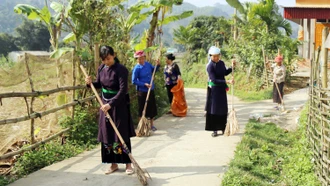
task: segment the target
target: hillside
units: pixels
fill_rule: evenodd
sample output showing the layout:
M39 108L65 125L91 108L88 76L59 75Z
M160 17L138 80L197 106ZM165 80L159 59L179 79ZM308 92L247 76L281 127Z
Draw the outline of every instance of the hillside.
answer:
M43 7L45 4L45 0L1 0L0 9L0 33L4 32L7 33L14 33L15 28L22 23L22 16L16 15L13 10L14 6L17 4L28 4L39 7ZM181 25L186 26L193 18L201 15L214 16L221 16L228 17L233 11L233 9L227 5L222 5L218 4L218 6L208 7L202 7L200 8L188 3L184 3L183 5L179 6L175 6L173 9L173 14L177 14L189 10L193 10L195 14L191 17L168 25L163 28L166 36L167 35L172 32L173 29L178 27ZM144 22L136 27L135 31L139 33L146 28L148 23ZM137 0L128 0L126 5L130 6L139 1Z

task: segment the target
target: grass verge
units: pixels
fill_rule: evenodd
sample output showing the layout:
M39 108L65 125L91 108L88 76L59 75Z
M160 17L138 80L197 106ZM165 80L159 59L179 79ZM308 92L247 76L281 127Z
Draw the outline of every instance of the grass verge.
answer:
M311 153L308 149L308 144L305 133L307 119L306 110L305 108L301 113L299 128L296 131L290 132L280 128L272 123L263 124L252 120L250 120L245 129L246 130L241 142L237 147L234 158L230 163L229 169L225 174L221 185L226 186L256 186L279 185L283 186L287 185L294 186L317 186L321 185L314 172L314 167Z

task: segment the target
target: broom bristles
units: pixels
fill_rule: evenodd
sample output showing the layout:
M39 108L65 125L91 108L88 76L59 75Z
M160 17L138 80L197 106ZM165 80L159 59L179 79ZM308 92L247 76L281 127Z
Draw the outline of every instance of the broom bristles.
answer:
M151 178L148 172L147 171L142 169L138 164L133 157L131 153L128 154L128 155L131 160L132 163L134 167L134 169L138 178L138 179L142 185L148 185L148 178L151 179Z
M232 109L228 116L229 120L229 121L225 129L225 136L229 136L235 134L237 131L238 133L239 127L236 115L236 111L233 109Z
M138 125L137 130L136 132L138 137L145 136L150 136L150 124L149 120L145 117L144 116L142 117L141 118Z

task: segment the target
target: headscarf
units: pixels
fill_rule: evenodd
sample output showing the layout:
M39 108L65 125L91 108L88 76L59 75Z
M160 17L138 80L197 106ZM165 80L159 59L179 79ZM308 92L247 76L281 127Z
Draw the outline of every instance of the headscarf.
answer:
M138 50L140 51L136 51L134 54L134 58L137 58L145 56L145 54L143 50Z
M283 57L279 55L275 58L275 62L282 62L283 61Z

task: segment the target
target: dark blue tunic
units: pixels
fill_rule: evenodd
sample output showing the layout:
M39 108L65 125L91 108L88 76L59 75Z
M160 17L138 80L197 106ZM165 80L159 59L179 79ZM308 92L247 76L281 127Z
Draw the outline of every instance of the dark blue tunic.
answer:
M231 73L232 69L230 68L227 69L223 61L216 62L218 63L212 61L208 64L207 69L208 74L209 78L209 84L207 92L206 113L206 130L215 131L220 130L224 130L227 122L228 105L227 100L227 95L226 90L227 86L225 76Z
M99 67L96 81L92 84L97 88L102 88L110 91L119 92L110 94L102 93L102 100L104 104L108 103L112 108L108 111L117 128L130 150L130 137L135 136L134 126L133 125L132 120L129 109L129 102L127 94L128 84L127 86L128 76L128 72L127 68L120 64L116 63L109 67L103 65L103 64ZM114 131L111 125L103 112L100 109L99 124L98 141L110 147L116 142L120 142L119 138ZM127 155L123 154L126 157L122 157L113 153L111 149L107 154L102 146L102 162L107 163L131 163Z

